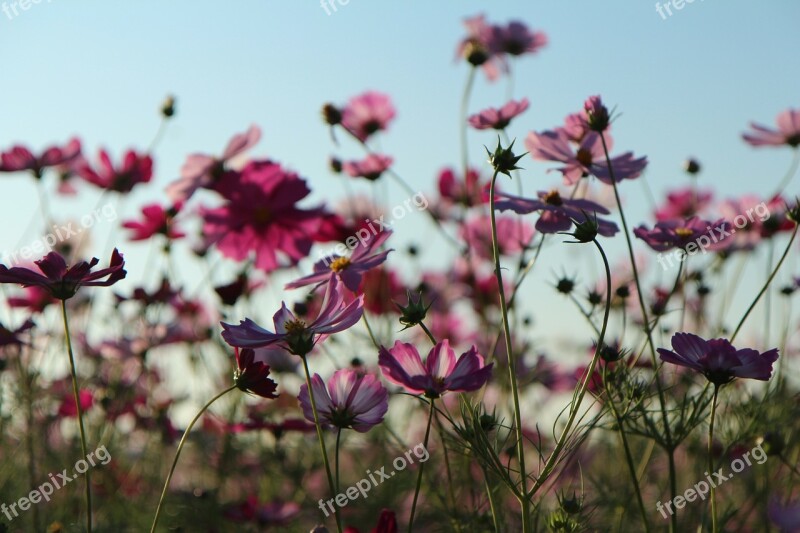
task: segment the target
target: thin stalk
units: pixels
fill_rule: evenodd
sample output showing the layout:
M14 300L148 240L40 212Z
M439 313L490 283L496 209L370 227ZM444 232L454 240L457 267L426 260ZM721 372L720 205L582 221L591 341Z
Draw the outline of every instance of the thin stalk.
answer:
M434 346L437 344L435 337L433 335L425 324L421 321L420 320L419 324L422 329L425 333Z
M339 461L340 441L342 432L341 428L337 428L337 434L335 450L335 493L338 494L339 490L340 483L339 482L340 478L339 473Z
M484 468L484 478L485 486L492 516L492 520L495 533L500 533L500 529L498 521L495 502L491 487L489 484L488 472Z
M413 525L417 503L420 490L425 463L420 463L413 501L409 520L408 533L412 533L413 529ZM434 406L435 402L432 397L430 400L430 408L428 421L423 443L423 448L427 450L432 422L435 412Z
M63 322L69 358L73 392L75 401L80 435L82 453L84 458L87 457L87 443L86 434L83 421L83 413L80 400L75 362L71 341L66 305L66 300L62 299L62 310ZM87 516L86 521L88 533L92 533L92 513L91 480L90 471L88 468L85 473L85 495Z
M713 451L713 441L714 425L716 410L719 386L715 384L710 418L708 441L708 461L709 475L713 474L714 470ZM717 533L717 519L715 495L716 491L713 482L710 491L710 500L712 524L712 533Z
M461 100L459 116L459 128L463 178L465 182L467 197L471 198L470 184L467 178L469 169L468 151L467 132L468 128L467 123L467 116L470 96L473 88L476 71L476 67L471 67L464 88Z
M166 479L156 511L150 531L151 533L155 532L160 516L168 489L182 450L188 436L194 425L210 406L220 398L233 390L237 388L235 384L219 393L206 403L195 416L185 430L177 448L170 470Z

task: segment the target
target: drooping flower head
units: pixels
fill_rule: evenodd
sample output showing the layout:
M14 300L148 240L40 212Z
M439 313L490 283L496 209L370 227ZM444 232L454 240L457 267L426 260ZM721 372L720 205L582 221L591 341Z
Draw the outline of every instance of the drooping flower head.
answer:
M523 113L529 106L528 98L524 98L519 101L511 100L499 109L493 108L488 108L483 110L476 114L470 116L468 119L469 124L474 128L480 130L489 129L502 130L506 128L514 118Z
M778 129L774 130L756 123L751 123L752 132L744 133L742 136L745 141L754 147L771 146L776 147L786 145L796 149L800 144L800 109L787 109L778 114L776 121Z
M247 317L237 325L222 323L223 331L222 336L230 346L256 348L270 346L280 347L296 355L304 356L310 353L316 343L321 341L330 334L340 332L350 327L360 320L363 312L363 294L348 303L345 299L337 278L333 277L329 282L324 302L317 318L309 324L295 316L283 302L280 310L273 315L274 333L259 326Z
M424 365L415 346L397 341L391 349L380 347L379 364L387 380L404 388L414 394L424 394L429 398L438 398L447 391L458 392L469 392L481 388L490 378L493 364L485 365L483 357L478 353L474 345L457 359L447 339L436 344L430 351Z
M654 250L658 252L663 252L676 248L684 250L690 253L695 253L700 249L718 250L729 245L724 239L730 234L728 222L723 219L712 222L695 217L685 220L673 220L657 222L651 230L643 225L633 230L634 234Z
M772 373L772 365L780 356L777 348L761 353L753 349L735 349L727 339L717 339L705 340L696 335L688 333L676 333L672 339L673 351L662 348L657 349L662 361L690 368L703 374L708 380L716 385L720 385L728 383L736 378L744 378L768 381Z
M368 91L351 99L343 109L341 123L343 127L363 142L376 132L387 130L389 124L396 115L395 109L388 95L375 91Z
M81 286L109 286L126 277L123 256L114 248L108 267L95 272L91 272L92 268L98 264L99 260L95 257L89 263L82 261L68 268L66 262L62 256L55 252L50 252L42 259L35 262L42 274L23 267L17 267L9 268L4 265L0 265L0 283L17 283L25 287L38 286L48 290L53 297L64 301L75 295Z
M99 152L97 168L93 168L85 159L80 166L75 169L76 173L85 180L100 188L121 193L129 193L138 183L146 183L151 180L153 173L153 160L148 154L140 154L133 150L128 150L119 165L115 166L106 150L102 148Z
M277 385L273 380L269 378L270 368L267 364L255 360L255 353L253 349L246 348L242 349L235 347L235 357L237 365L237 369L234 375L234 382L239 389L246 392L251 392L261 397L269 399L277 398L276 392Z
M380 423L388 409L388 392L381 382L373 375L360 373L352 369L340 369L335 372L326 385L322 378L316 373L311 379L312 388L320 422L323 426L343 429L350 428L363 433ZM306 419L313 422L314 418L307 385L303 383L298 398Z

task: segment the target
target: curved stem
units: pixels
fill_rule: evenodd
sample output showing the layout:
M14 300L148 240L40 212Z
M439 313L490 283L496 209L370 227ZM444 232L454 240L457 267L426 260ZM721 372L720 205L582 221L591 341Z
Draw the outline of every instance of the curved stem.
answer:
M84 458L87 456L86 434L83 421L83 413L80 400L75 362L71 341L66 305L66 300L62 300L62 314L69 359L73 392L79 428L82 454ZM85 473L85 493L87 517L86 520L88 533L92 533L92 513L91 480L90 471L88 468Z
M767 290L777 273L780 269L789 252L798 232L799 225L796 224L794 230L785 250L777 264L764 285L756 297L750 305L731 336L730 342L732 343L738 333L746 320L760 299Z
M409 520L408 533L412 533L413 529L413 525L417 503L420 490L425 463L420 463L420 466L416 483L415 491ZM430 399L430 408L428 421L423 443L423 447L427 450L431 427L433 418L435 414L435 407L434 409L435 399Z
M716 410L719 386L715 384L710 418L708 441L708 474L712 476L714 471L713 450L713 441L714 425ZM717 526L717 520L715 496L715 488L712 482L710 492L710 500L712 524L712 533L716 533L718 531Z
M418 323L434 346L438 343L437 342L435 338L431 332L425 324L421 321Z
M220 398L229 392L237 388L235 384L219 393L206 403L195 416L187 427L179 443L168 475L165 482L150 531L151 533L155 532L166 495L173 475L175 470L182 450L188 436L194 425L211 405Z
M494 498L491 487L489 481L488 472L483 468L485 486L492 516L492 520L495 533L500 533L500 531Z
M495 267L495 275L497 279L500 299L502 320L507 354L510 381L514 407L514 422L516 434L516 441L515 445L520 473L521 493L526 496L527 490L527 472L525 466L524 445L516 368L516 362L513 352L508 316L508 312L501 270L495 209L495 190L498 174L495 170L490 185L490 214L493 252ZM523 533L530 531L530 501L527 496L521 499L522 513L522 525Z
M470 96L473 88L476 71L476 67L471 67L464 88L461 101L459 116L459 128L463 178L465 181L466 192L467 198L471 198L470 184L467 178L469 170L468 145L467 138L467 116Z
M322 456L331 493L335 499L337 493L336 486L332 475L329 461L325 445L315 399L312 386L310 373L306 356L301 356L303 366L315 425ZM342 533L342 525L339 513L334 513L336 523L338 532Z

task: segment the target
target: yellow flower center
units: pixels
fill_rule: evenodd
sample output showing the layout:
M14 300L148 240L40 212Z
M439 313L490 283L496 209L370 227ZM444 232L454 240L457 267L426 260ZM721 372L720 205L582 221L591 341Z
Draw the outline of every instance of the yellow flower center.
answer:
M559 206L563 204L562 198L557 190L552 190L544 196L543 200L546 204L555 206Z
M284 325L285 329L288 334L298 334L304 332L306 328L306 324L302 319L298 319L287 321Z
M330 269L335 272L340 272L346 269L351 263L349 258L344 257L340 257L330 262Z
M682 238L686 238L691 236L694 232L690 228L680 227L675 230L676 235L677 235Z

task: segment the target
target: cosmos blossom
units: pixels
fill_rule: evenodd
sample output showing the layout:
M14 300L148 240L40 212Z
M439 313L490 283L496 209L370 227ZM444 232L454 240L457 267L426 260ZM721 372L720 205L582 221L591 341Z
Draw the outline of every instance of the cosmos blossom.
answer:
M691 247L713 250L718 250L730 245L724 240L731 234L730 224L723 219L712 222L695 217L683 220L673 220L657 222L653 228L649 229L643 225L634 229L633 233L655 251L662 252L676 248L685 250L690 253L694 252Z
M363 433L380 423L388 409L388 391L375 376L358 372L352 369L341 369L336 371L328 381L327 385L317 373L310 379L320 422L323 427L350 428ZM307 385L303 383L298 398L306 419L313 422L314 418Z
M30 171L37 179L42 177L44 169L69 164L81 156L81 144L79 139L73 137L65 146L51 146L44 150L40 155L36 156L26 147L19 145L14 146L7 151L0 154L0 172L7 172Z
M235 383L239 389L246 392L250 392L264 398L271 399L278 398L275 392L277 385L273 380L269 378L270 368L267 364L255 360L255 353L253 349L245 348L240 350L237 346L235 349L235 356L237 367L234 378Z
M342 163L342 168L350 177L361 177L371 181L377 180L384 172L390 168L393 162L393 157L378 154L370 154L362 160L356 161L347 161Z
M619 230L614 222L596 218L592 215L601 214L606 215L611 213L604 207L590 200L563 198L556 189L549 191L538 191L538 199L530 199L509 195L502 195L495 205L498 210L511 210L518 214L526 214L536 211L541 211L541 215L534 228L542 233L555 233L569 230L573 226L573 219L580 223L586 221L588 216L597 222L599 235L612 236Z
M530 244L535 234L534 228L525 221L509 216L496 217L499 255L505 256L512 255L519 252ZM480 258L489 259L493 258L493 248L490 216L487 214L473 218L461 226L460 233L462 238Z
M226 165L230 160L251 148L260 140L262 133L260 128L252 124L247 131L234 135L229 141L221 156L217 157L199 153L189 155L181 170L181 177L167 187L166 193L174 203L189 199L198 188L209 188L224 174Z
M499 109L493 108L487 108L469 117L468 122L474 128L480 130L490 129L503 130L510 124L511 120L523 113L529 106L528 98L524 98L519 101L511 100Z
M430 398L438 398L447 391L458 392L469 392L481 388L490 378L493 364L485 365L484 360L474 345L457 359L447 339L438 342L430 351L423 365L419 353L414 345L397 341L391 349L381 347L379 353L379 364L386 379L414 394L424 394Z
M692 187L687 187L667 193L664 203L655 211L655 217L657 221L664 221L688 218L699 215L705 212L710 205L713 199L713 193L708 190L698 190Z
M286 284L285 289L292 289L314 284L316 288L324 284L333 277L338 277L346 288L352 292L356 292L360 286L364 273L382 264L393 249L379 251L381 247L391 235L392 231L384 231L365 240L359 240L349 257L336 254L323 258L314 265L314 272L290 283Z
M539 160L559 162L565 165L554 170L562 173L565 185L574 185L580 178L592 175L604 183L612 185L611 174L606 161L600 134L591 131L586 134L576 149L570 144L570 135L561 128L551 131L545 131L541 133L531 132L525 140L525 145L533 158ZM611 158L611 168L616 182L639 177L647 164L647 157L635 158L631 151ZM613 145L611 137L605 133L609 153L612 149Z
M27 268L21 267L8 268L4 265L0 265L0 283L17 283L25 287L38 286L48 290L53 297L64 301L75 295L81 286L109 286L126 277L123 257L115 247L111 257L109 267L94 272L90 270L100 262L96 257L89 262L82 261L68 268L66 262L62 256L55 252L50 252L42 259L34 262L42 273L37 273Z
M180 202L167 210L159 204L150 204L143 207L142 210L143 220L130 220L123 222L122 227L132 230L130 241L148 240L155 235L160 234L166 236L170 241L184 237L186 235L175 227L173 219L182 206L182 202Z
M745 378L766 381L770 379L772 372L772 365L780 356L777 348L761 353L753 349L736 349L727 339L717 339L705 340L696 335L688 333L676 333L672 338L673 351L662 348L657 349L662 361L690 368L703 374L710 381L716 385L725 384L737 378Z
M453 203L460 204L467 207L489 203L489 198L490 184L489 180L482 180L479 170L471 167L468 171L466 177L457 174L455 170L451 168L443 168L438 175L438 189L442 200L448 203Z
M544 32L530 30L524 22L516 21L510 21L506 26L499 25L493 26L493 36L494 40L493 45L496 51L513 56L520 56L526 54L535 54L548 44L548 40L547 36Z
M140 154L133 150L128 150L123 157L119 165L115 166L106 150L101 148L98 157L98 165L95 169L85 159L75 170L78 175L88 182L100 188L121 193L130 192L137 184L149 182L152 178L153 172L153 160L148 154Z
M329 282L324 302L316 319L309 324L295 316L283 302L280 310L273 315L274 333L259 326L249 318L242 320L239 325L222 323L223 330L222 335L226 342L232 346L241 347L258 348L268 346L277 346L297 355L304 356L312 350L315 344L333 333L344 331L360 320L363 312L363 294L348 303L345 299L337 278L333 277Z
M374 133L387 130L390 123L396 115L395 109L388 95L375 91L369 91L352 98L342 110L342 126L355 136L360 141L364 142Z
M777 130L771 129L765 126L755 123L749 124L753 131L745 133L742 136L745 141L752 146L756 147L769 146L776 147L787 145L793 148L800 146L800 109L787 109L778 114L776 121L778 128Z
M299 178L297 174L284 170L278 163L270 161L252 161L245 166L237 183L227 183L219 191L227 201L223 206L211 209L206 208L201 210L204 220L203 230L209 242L215 245L224 256L239 261L244 260L254 254L256 267L265 272L271 272L283 266L292 266L308 255L326 212L320 207L305 210L296 204L310 194L310 190L303 179Z

